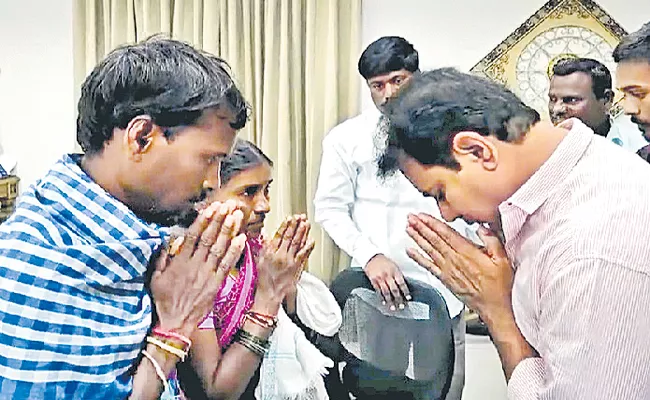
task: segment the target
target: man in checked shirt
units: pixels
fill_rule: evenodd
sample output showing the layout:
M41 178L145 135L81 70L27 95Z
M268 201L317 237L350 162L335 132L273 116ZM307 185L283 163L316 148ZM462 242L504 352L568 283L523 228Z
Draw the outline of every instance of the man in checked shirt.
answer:
M596 134L578 119L570 119L557 126L539 119L539 114L499 84L449 68L416 74L409 85L386 107L388 144L378 163L381 174L399 169L421 193L437 199L442 216L447 222L460 218L485 224L479 231L484 247L475 246L437 219L423 213L409 215L407 231L422 250L408 249L408 255L432 273L482 317L498 350L508 385L509 399L590 400L650 400L650 319L645 314L650 307L650 243L648 239L650 180L650 165Z

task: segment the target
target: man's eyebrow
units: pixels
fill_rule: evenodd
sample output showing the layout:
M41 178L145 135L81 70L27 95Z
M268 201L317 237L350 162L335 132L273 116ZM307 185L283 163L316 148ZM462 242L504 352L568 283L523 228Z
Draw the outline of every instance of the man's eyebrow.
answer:
M639 85L627 85L629 86L622 87L618 87L617 90L622 91L623 91L640 88L642 87Z

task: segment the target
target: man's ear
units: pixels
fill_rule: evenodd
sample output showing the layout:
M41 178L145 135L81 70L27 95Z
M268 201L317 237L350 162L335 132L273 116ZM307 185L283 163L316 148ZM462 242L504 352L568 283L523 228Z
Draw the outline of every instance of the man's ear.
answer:
M493 142L486 137L476 132L470 131L460 131L454 137L452 143L452 151L462 167L463 161L472 162L479 162L486 169L491 171L497 168L498 160L498 152L496 147Z
M612 106L614 98L614 94L613 90L607 88L604 92L603 97L604 103L608 111Z
M133 118L126 126L124 138L126 146L129 150L131 156L139 159L140 155L148 151L153 141L157 128L149 115L141 115Z

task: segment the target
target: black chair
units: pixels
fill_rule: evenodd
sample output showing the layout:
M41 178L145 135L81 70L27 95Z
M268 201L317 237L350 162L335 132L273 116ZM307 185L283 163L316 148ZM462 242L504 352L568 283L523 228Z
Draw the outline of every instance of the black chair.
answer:
M454 344L451 321L444 299L433 287L417 282L406 280L413 298L404 310L391 311L382 304L381 297L375 292L362 269L351 268L341 272L331 284L330 289L343 311L343 323L339 332L341 351L340 360L345 361L342 379L346 389L358 399L445 399L450 386L454 367Z

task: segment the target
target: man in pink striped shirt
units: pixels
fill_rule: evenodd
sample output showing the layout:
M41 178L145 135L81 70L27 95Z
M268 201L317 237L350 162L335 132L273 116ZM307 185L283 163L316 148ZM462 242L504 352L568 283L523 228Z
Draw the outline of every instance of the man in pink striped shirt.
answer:
M410 249L408 255L437 276L485 321L501 358L511 399L623 400L650 399L650 319L646 316L650 306L650 240L646 231L650 223L650 166L592 131L578 119L570 119L557 127L539 119L539 114L499 84L449 68L420 73L387 108L388 144L378 163L384 175L398 168L424 195L436 197L443 217L449 221L459 218L488 225L479 230L485 247L476 247L435 218L422 214L409 216L407 231L423 251Z

